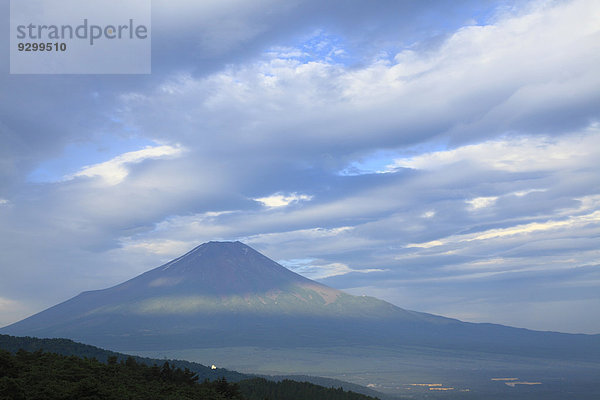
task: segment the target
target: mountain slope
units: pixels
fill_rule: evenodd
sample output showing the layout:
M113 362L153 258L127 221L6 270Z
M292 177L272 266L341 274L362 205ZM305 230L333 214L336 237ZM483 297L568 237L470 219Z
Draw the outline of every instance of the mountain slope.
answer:
M451 319L405 310L372 297L353 296L310 280L292 272L240 242L210 242L199 246L179 258L114 287L83 293L69 300L2 329L2 333L43 337L64 337L112 349L143 350L176 349L227 346L347 346L370 344L386 346L412 345L518 354L565 356L585 359L600 356L600 336L572 335L531 331L488 324L470 324Z
M179 258L123 283L107 289L85 292L67 301L15 324L13 328L20 326L40 327L75 320L84 315L90 317L113 314L126 315L151 315L155 316L230 313L252 313L262 315L313 315L374 317L393 316L416 320L427 319L427 315L406 311L380 300L368 297L355 297L303 277L285 268L240 242L210 242L199 246Z
M430 319L427 315L406 311L378 299L352 296L305 278L285 268L240 242L210 242L199 246L179 258L123 283L107 289L86 292L1 330L9 334L72 338L100 345L128 342L128 338L140 336L142 342L169 337L168 343L185 340L184 336L200 334L206 344L211 345L222 343L225 336L243 335L249 344L248 328L256 335L267 337L274 319L294 327L300 319L305 322L298 332L305 331L315 324L314 319L400 319L408 321L424 321ZM136 338L133 342L140 343Z

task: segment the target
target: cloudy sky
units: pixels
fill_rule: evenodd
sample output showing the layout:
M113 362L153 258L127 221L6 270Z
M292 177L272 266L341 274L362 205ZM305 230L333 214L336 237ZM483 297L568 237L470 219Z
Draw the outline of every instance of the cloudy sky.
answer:
M600 3L594 0L550 1L392 1L346 0L152 1L152 75L9 75L7 55L0 69L0 326L14 322L84 291L111 286L161 264L208 240L241 240L298 273L348 292L376 296L402 307L474 321L492 322L536 329L600 334ZM8 0L0 4L4 32L8 29ZM8 38L2 39L0 51L8 55Z

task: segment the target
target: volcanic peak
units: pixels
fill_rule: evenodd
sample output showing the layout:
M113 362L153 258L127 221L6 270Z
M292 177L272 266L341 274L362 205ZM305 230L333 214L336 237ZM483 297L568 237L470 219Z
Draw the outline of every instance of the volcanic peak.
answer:
M253 293L264 293L276 289L284 289L290 286L316 283L289 270L241 242L208 242L196 247L184 255L117 286L129 290L136 288L156 292L200 293L214 295L223 295Z

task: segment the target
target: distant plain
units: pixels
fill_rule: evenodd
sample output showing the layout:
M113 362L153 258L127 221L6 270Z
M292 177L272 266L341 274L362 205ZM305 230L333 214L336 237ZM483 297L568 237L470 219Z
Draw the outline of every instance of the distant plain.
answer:
M423 398L473 398L550 399L600 399L600 388L593 382L600 382L600 363L580 361L569 361L551 358L539 358L475 352L443 350L412 346L402 346L394 349L375 346L354 346L350 347L305 347L292 349L247 347L226 347L160 351L136 351L130 352L146 357L186 359L208 365L214 364L218 366L243 372L268 375L295 374L329 377L366 386L389 395ZM542 382L535 385L518 384L511 387L505 382ZM500 378L518 378L510 381L498 380ZM431 384L436 386L424 386L414 384ZM438 390L444 388L451 390Z

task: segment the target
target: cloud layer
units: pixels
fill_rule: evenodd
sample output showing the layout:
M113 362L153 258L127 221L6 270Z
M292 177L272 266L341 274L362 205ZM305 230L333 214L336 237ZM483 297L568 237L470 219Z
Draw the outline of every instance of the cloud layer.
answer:
M342 10L332 2L182 2L169 6L157 1L153 9L153 76L142 77L3 76L0 102L0 324L12 322L84 290L107 287L162 263L207 240L242 240L299 273L352 293L378 296L403 307L471 320L573 332L600 332L599 297L600 173L600 8L596 1L466 2L455 8L452 2L345 2ZM53 178L34 183L30 174L49 165L60 165Z

